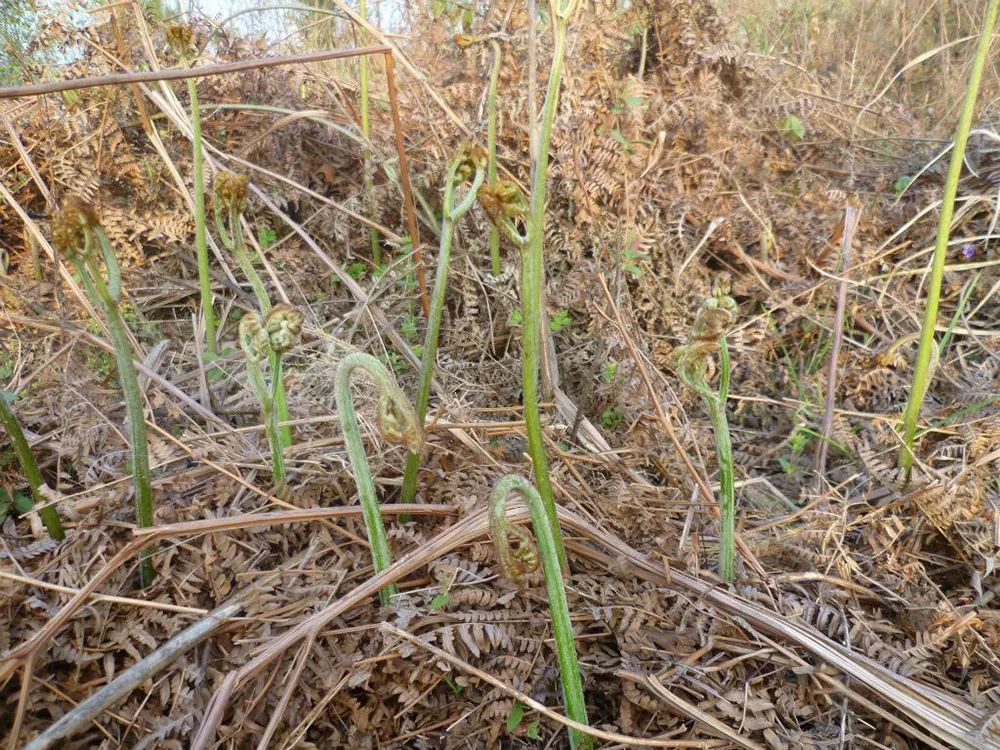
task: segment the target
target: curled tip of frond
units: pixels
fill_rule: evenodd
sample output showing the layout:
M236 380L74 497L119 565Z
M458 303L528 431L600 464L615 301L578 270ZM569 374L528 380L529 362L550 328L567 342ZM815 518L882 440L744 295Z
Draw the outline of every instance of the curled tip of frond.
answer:
M508 496L512 493L520 494L527 502L541 502L536 489L526 480L517 475L508 475L499 481L490 497L490 532L497 554L499 564L504 574L516 582L520 582L524 576L538 569L540 565L540 557L538 548L531 534L521 528L510 523L506 516L506 503ZM512 536L516 541L516 545L511 545L510 540Z
M268 333L260 315L254 312L249 312L241 320L239 326L239 339L241 348L247 358L258 361L268 356L270 345Z
M302 312L288 304L277 304L271 310L264 322L264 326L268 340L270 349L280 355L290 350L300 340L304 316Z
M392 443L404 445L410 452L418 454L422 451L424 439L423 430L417 419L415 409L406 397L397 389L393 389L391 393L383 389L378 400L377 410L379 429L384 439Z
M458 48L464 50L474 45L480 40L479 37L465 34L456 34L452 39Z
M53 244L55 248L65 255L70 256L83 252L86 242L86 232L99 228L100 224L94 206L79 196L71 195L63 203L62 207L55 217L53 224Z
M175 24L167 27L165 31L167 43L171 50L180 57L185 57L195 50L195 35L192 27L184 24Z
M215 198L224 209L240 213L246 209L248 188L248 176L224 171L216 175L214 182Z
M459 162L456 169L456 178L461 182L471 182L474 178L477 170L485 170L487 163L488 156L486 150L480 146L466 143L460 146L459 155Z
M712 295L704 300L695 319L686 344L677 348L674 355L675 364L684 379L703 379L707 364L705 359L716 353L719 347L721 338L725 335L735 319L736 301L730 296L731 286L731 279L728 273L720 273L714 281Z
M482 185L477 192L477 199L487 216L493 223L497 223L502 215L512 219L525 216L530 208L525 197L516 184L507 180L500 180L490 185Z

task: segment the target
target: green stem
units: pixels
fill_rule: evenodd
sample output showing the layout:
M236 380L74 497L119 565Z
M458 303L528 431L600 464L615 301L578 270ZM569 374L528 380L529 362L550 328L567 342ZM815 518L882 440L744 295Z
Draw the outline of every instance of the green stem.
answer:
M386 414L382 408L385 404L413 423L409 428L418 429L413 409L387 369L380 361L366 353L356 352L343 357L337 368L335 378L335 397L345 442L360 501L376 574L386 569L392 562L384 526L381 516L374 483L363 445L351 392L351 380L355 369L364 370L375 380L380 392L380 427L385 438L391 437L384 421ZM387 606L398 590L395 585L389 585L380 591L380 600Z
M946 180L929 282L927 299L909 399L903 417L903 443L899 456L899 464L903 471L905 480L909 479L913 461L913 448L919 414L924 397L929 387L930 367L939 302L950 229L965 152L986 59L1000 7L1000 0L990 0L966 89L964 102L955 138L949 170Z
M506 518L506 500L510 494L517 493L529 507L534 532L538 545L548 596L557 657L560 670L565 707L567 717L586 726L588 721L579 665L562 573L563 569L559 553L560 547L558 525L553 526L544 503L538 491L525 479L518 475L507 475L498 482L491 496L490 505L491 534L505 572L517 572L508 565L512 555L507 537L512 533L524 544L525 536L517 532ZM576 748L586 746L586 736L578 730L569 730L571 747Z
M497 181L496 141L497 133L497 94L502 53L499 41L492 39L491 44L494 54L487 99L487 184L494 185ZM502 273L500 250L500 237L498 229L491 224L488 237L492 272L496 277Z
M361 129L366 145L363 152L365 175L364 180L369 212L374 213L374 188L372 176L372 153L370 145L369 88L369 70L368 59L367 55L361 55L359 61L360 113ZM373 262L377 266L382 264L381 244L377 231L371 227L369 231ZM366 0L359 0L359 14L364 21L368 20ZM364 45L364 37L360 42Z
M468 212L476 198L476 194L484 179L484 172L477 168L472 186L459 206L453 208L456 185L456 172L462 160L461 156L453 160L447 173L442 212L443 216L435 281L431 299L430 311L425 336L415 409L418 423L423 426L427 413L446 294L451 250L456 222ZM414 502L421 454L410 451L407 456L404 474L401 501L405 503Z
M720 340L720 390L718 395L703 396L709 410L714 430L719 468L720 503L719 568L721 577L729 583L735 579L735 511L734 478L732 446L726 412L730 371L730 359L726 340L723 336Z
M521 283L522 327L522 361L523 401L529 454L533 462L535 481L553 529L561 568L568 573L568 565L557 521L557 515L542 434L538 392L540 335L542 322L541 309L541 289L547 172L549 159L549 148L559 92L566 41L567 23L576 3L572 1L559 9L554 19L554 53L542 115L542 124L537 151L537 167L533 176L531 196L531 214L528 229L529 234L526 251L522 253Z
M133 363L126 325L120 314L119 304L92 261L86 261L76 258L76 266L89 294L105 315L108 329L112 342L120 384L125 398L135 494L136 520L138 528L151 528L154 524L154 516L150 468L144 411L144 402ZM152 582L155 576L149 549L145 549L140 554L139 574L141 587L145 588ZM103 257L114 265L107 270L110 279L119 274L116 258L105 252ZM103 248L108 241L103 229L95 228L93 232Z
M279 489L283 489L285 485L285 470L281 440L274 414L272 390L268 387L261 367L254 353L245 351L248 376L251 387L260 403L262 420L266 432L271 454L272 468L272 474L276 485ZM280 370L280 357L277 364Z
M40 506L39 515L51 538L61 542L66 536L55 508L50 505L42 492L44 484L39 468L29 445L4 393L0 392L0 421L2 421L13 447L24 477L28 481L35 506Z
M193 173L196 243L201 302L205 319L206 353L211 360L217 357L216 332L217 325L212 300L211 281L206 234L206 228L201 121L196 79L190 78L187 82L191 108L193 139Z

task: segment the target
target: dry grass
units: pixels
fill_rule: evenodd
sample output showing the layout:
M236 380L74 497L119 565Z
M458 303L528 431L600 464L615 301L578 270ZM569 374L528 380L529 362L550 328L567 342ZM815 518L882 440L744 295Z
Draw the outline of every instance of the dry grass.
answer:
M920 139L947 130L950 94L930 77L880 92L898 67L969 30L971 3L950 3L947 37L917 18L928 3L864 4L909 39L898 54L856 30L862 4L829 5L830 23L779 26L765 5L754 4L770 54L736 44L707 1L669 0L621 12L608 3L586 9L572 26L562 106L555 127L546 244L546 290L560 383L542 405L554 485L573 572L568 593L591 722L607 747L623 746L797 748L1000 748L996 520L1000 466L1000 271L995 243L996 150L980 136L960 196L942 306L942 331L955 321L923 414L918 481L901 489L893 469L940 183L934 166L898 198L892 186L936 153ZM412 393L422 321L410 265L397 240L407 232L394 170L376 174L376 223L386 228L387 270L370 264L352 69L340 63L208 79L201 88L210 166L250 172L249 238L265 243L262 275L270 296L305 310L304 341L287 355L287 386L295 436L286 495L273 494L266 443L238 354L224 354L210 379L191 335L197 295L183 88L96 89L7 107L0 149L0 236L9 271L0 281L3 387L22 390L15 407L70 530L66 544L50 544L28 518L6 518L0 543L0 727L23 711L22 743L204 614L242 594L244 614L102 714L61 748L557 747L565 735L541 578L517 588L500 578L486 531L485 499L502 474L525 471L515 278L490 273L487 220L475 209L458 229L415 520L385 515L395 565L374 577L333 400L333 369L347 351L380 355ZM145 397L157 504L158 582L146 595L132 590L133 536L123 415L105 340L69 274L51 263L47 199L74 191L95 199L120 257ZM430 239L445 162L461 140L486 137L483 98L492 56L450 46L461 19L414 14L399 59L404 131ZM718 270L731 271L737 305L729 411L736 467L738 582L727 588L716 577L715 465L711 426L695 395L680 389L670 364ZM475 20L472 32L505 34L497 142L501 170L527 184L527 36L522 5L501 1ZM82 44L87 52L58 76L98 74L156 59L161 38L121 5L112 25L44 30ZM254 301L234 270L215 259L213 282L226 350L235 344L235 318ZM382 502L398 498L403 453L392 447L370 459ZM373 105L373 148L391 167L394 151L389 111ZM846 208L861 205L850 267L838 267ZM259 54L250 42L222 33L214 53L221 62ZM376 446L373 391L359 388L358 411L367 444ZM844 318L839 367L829 368L833 320ZM324 113L303 118L235 106L251 103ZM391 582L403 591L393 608L378 608L375 592ZM813 473L824 423L832 435L824 474ZM21 486L0 445L0 485ZM385 75L374 69L373 96L383 102ZM552 37L539 34L539 59L545 61ZM952 76L966 64L956 45Z

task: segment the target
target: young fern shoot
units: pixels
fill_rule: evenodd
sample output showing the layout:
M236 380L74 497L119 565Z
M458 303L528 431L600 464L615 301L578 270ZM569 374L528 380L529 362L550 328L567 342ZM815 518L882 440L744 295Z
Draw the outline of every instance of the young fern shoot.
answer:
M187 78L187 85L191 106L193 162L194 211L197 258L201 304L205 321L205 348L207 357L212 360L218 356L216 339L217 323L212 303L211 280L207 245L201 120L196 78ZM167 42L182 64L187 65L191 63L196 52L195 38L193 28L184 24L167 27L166 34Z
M226 172L222 172L215 177L213 206L216 227L223 243L234 255L240 268L250 283L259 306L260 315L266 317L271 311L271 305L264 283L254 267L253 260L246 244L242 227L241 217L246 208L248 180L247 176ZM273 405L275 416L279 423L278 431L281 439L281 449L290 448L292 441L291 427L287 425L289 415L280 354L272 349L268 353L269 366L273 375Z
M699 311L686 344L677 348L675 356L676 371L683 382L701 395L709 411L715 435L720 481L720 503L719 567L721 578L730 583L735 576L735 503L732 447L726 413L730 375L730 359L725 335L735 316L736 304L730 294L730 280L728 274L720 274L714 285L712 296L706 299ZM708 383L708 363L714 354L718 354L720 380L718 392L713 391Z
M262 418L266 431L272 459L272 473L279 490L283 490L286 483L286 475L278 412L276 402L282 382L282 355L294 347L301 335L303 314L298 310L283 303L270 307L270 311L265 317L255 313L247 313L240 322L239 331L240 345L245 357L250 385L261 405ZM270 364L270 384L266 379L260 364L266 358Z
M498 180L496 150L497 124L497 98L500 68L502 61L502 50L499 42L494 36L472 36L461 34L455 36L455 44L463 50L479 43L488 42L492 48L493 58L487 95L487 167L486 180L488 185L494 185ZM502 272L499 229L495 225L491 225L488 238L492 274L498 277Z
M975 105L1000 6L1000 0L990 0L987 9L972 67L967 83L964 101L954 141L949 169L946 179L928 286L927 299L924 313L910 394L903 418L903 436L898 463L903 472L905 481L909 481L913 460L913 450L919 413L933 374L933 364L939 354L935 334L940 296L948 247L948 241L961 172L963 167L966 146L974 115Z
M380 434L387 442L404 445L412 454L420 454L424 438L422 426L413 407L388 370L378 359L366 353L356 352L344 357L338 365L335 377L335 397L347 451L358 492L376 574L387 568L392 562L372 476L365 452L351 392L351 381L355 370L364 370L375 380L379 390L377 411ZM380 591L380 600L387 606L397 590L393 584Z
M103 313L112 341L117 370L126 405L135 491L136 523L141 528L153 527L154 520L151 477L142 395L134 367L126 325L120 313L121 285L120 269L108 238L100 223L92 206L76 196L70 196L54 222L53 241L56 248L72 262L91 301ZM140 553L140 586L147 587L155 576L148 548ZM104 274L100 271L103 262Z
M529 218L526 224L527 233L525 248L521 255L522 355L522 395L529 454L532 461L535 481L555 535L561 567L568 573L568 565L558 525L556 508L542 432L539 404L539 377L542 312L543 245L545 230L545 211L549 150L560 88L569 20L576 9L578 0L550 0L550 13L553 26L554 48L547 89L541 113L541 125L537 145L536 168L532 177Z
M484 180L484 172L486 157L482 150L472 147L465 147L450 163L446 177L442 214L443 214L436 274L425 336L416 402L416 416L418 424L423 425L428 407L447 286L451 251L456 224L470 209ZM411 451L407 455L401 499L404 503L414 502L420 459L420 453ZM455 195L459 184L472 180L472 184L464 198L455 206Z
M34 504L40 507L39 515L49 535L53 540L62 541L66 536L55 507L46 505L47 500L42 491L44 484L39 468L25 436L10 406L7 393L0 391L0 422L2 422L10 440L22 472L30 487Z
M571 719L585 726L588 722L581 677L555 533L542 500L534 486L521 476L512 474L502 478L495 487L490 500L490 530L502 572L517 583L526 574L538 568L540 558L547 590L558 662L560 670L566 715ZM528 533L510 523L506 515L506 500L511 493L518 494L529 507L537 547ZM571 747L575 750L586 746L586 738L579 730L570 729ZM512 547L509 540L511 536L517 538L517 545Z

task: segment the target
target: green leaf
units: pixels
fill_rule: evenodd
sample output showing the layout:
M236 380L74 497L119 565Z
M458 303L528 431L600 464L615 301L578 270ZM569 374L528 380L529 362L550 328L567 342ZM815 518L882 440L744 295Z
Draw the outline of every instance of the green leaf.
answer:
M893 183L893 189L897 196L901 195L908 187L914 179L912 175L902 175Z
M449 596L447 592L442 592L434 597L429 605L431 610L432 611L436 611L445 607L449 601Z
M805 135L805 128L801 119L794 115L790 114L781 120L779 127L781 132L788 137L798 140L802 140Z
M617 373L619 367L619 363L613 360L609 360L604 367L601 374L602 379L607 383L613 382Z
M524 713L524 706L519 701L515 701L512 707L511 712L506 721L505 724L507 731L512 733L520 726Z
M507 327L518 327L523 324L523 320L522 313L520 309L515 309L510 315L506 323Z
M572 320L569 315L568 310L564 309L559 309L550 319L550 328L553 333L557 332L572 325Z
M262 249L265 250L272 246L277 239L277 233L267 225L258 229L258 241Z
M535 740L539 739L539 720L537 719L527 724L525 735L528 739Z
M463 686L457 684L450 676L446 675L442 675L442 678L451 689L454 694L458 695L464 690Z
M644 103L644 98L641 96L631 96L625 99L626 106L631 107L641 107Z

